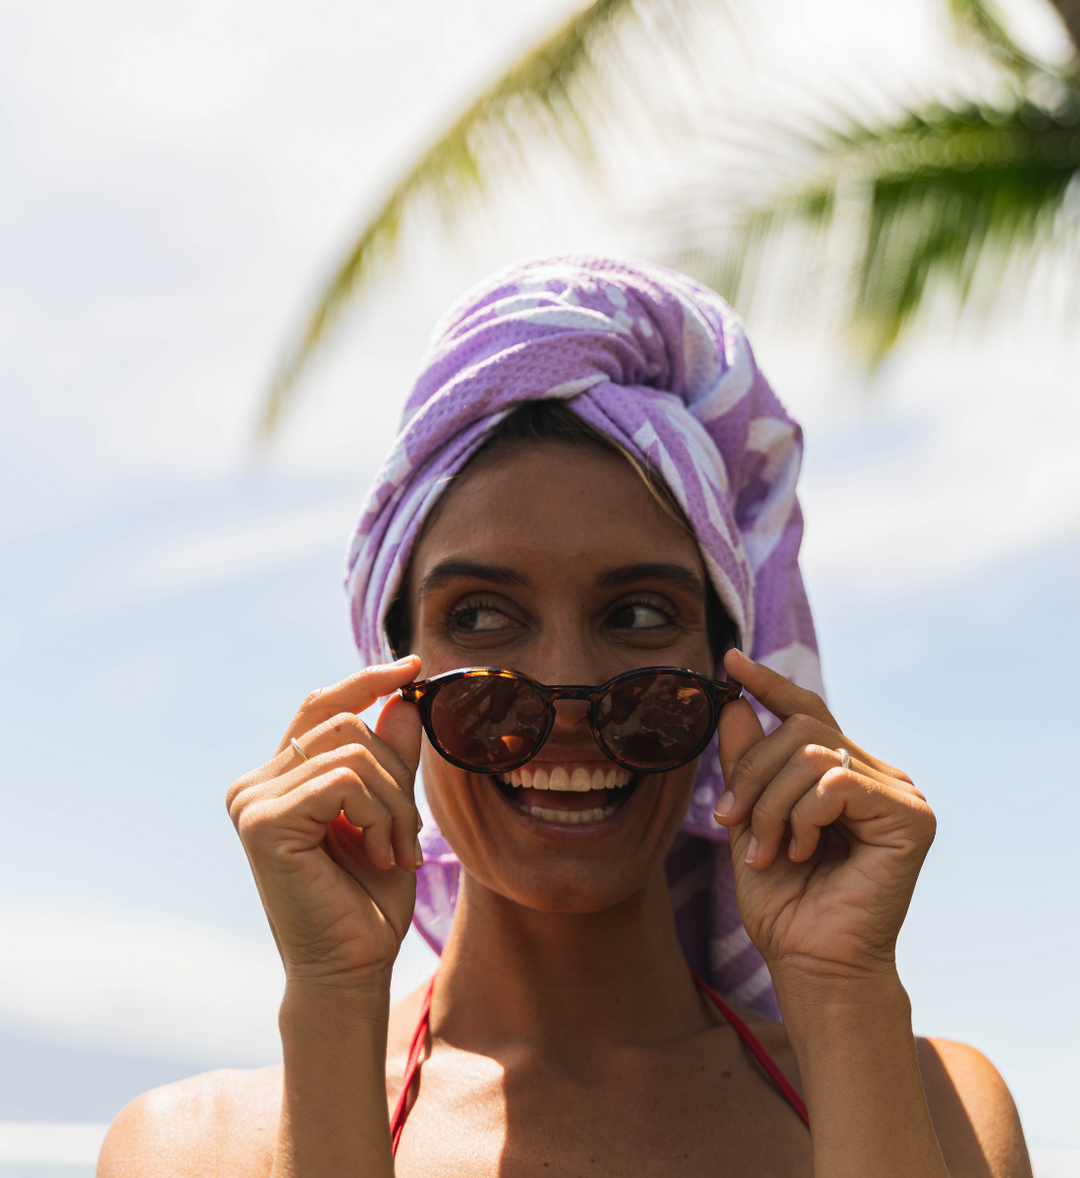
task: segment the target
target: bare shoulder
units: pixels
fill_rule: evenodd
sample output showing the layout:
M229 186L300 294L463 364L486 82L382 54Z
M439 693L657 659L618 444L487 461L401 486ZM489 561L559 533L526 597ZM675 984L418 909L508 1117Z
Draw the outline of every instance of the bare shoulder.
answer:
M991 1062L974 1048L957 1042L940 1039L917 1039L917 1049L927 1101L949 1173L957 1178L1031 1178L1032 1172L1021 1125L1013 1099L1004 1081Z
M928 1106L951 1178L1032 1178L1032 1171L1020 1120L1010 1091L996 1068L982 1053L967 1045L949 1040L920 1038L915 1041ZM799 1093L802 1089L796 1058L783 1024L765 1019L738 1008L738 1012Z
M265 1178L270 1173L280 1110L281 1066L255 1070L217 1070L151 1090L128 1104L114 1121L104 1142L96 1178L186 1178L197 1173L202 1178Z
M278 1066L255 1070L222 1070L210 1072L146 1092L123 1109L109 1130L98 1162L97 1178L213 1178L267 1178L271 1171L281 1108L282 1068ZM426 987L422 987L392 1008L387 1055L387 1089L392 1103L400 1092L407 1056Z

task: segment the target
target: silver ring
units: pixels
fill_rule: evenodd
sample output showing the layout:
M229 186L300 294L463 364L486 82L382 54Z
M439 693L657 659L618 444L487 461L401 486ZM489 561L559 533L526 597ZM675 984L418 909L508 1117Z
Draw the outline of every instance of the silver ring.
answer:
M848 750L844 749L840 749L839 751L841 759L841 768L845 771L849 770L851 765L851 756Z
M290 743L293 750L305 763L309 758L303 751L295 738L291 738Z

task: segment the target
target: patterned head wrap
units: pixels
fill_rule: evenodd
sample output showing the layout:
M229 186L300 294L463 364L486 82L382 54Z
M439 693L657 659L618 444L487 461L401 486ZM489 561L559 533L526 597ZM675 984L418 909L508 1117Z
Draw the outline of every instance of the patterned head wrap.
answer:
M385 632L386 615L400 589L415 540L433 503L511 409L525 401L555 398L662 475L691 523L716 592L751 655L802 686L822 692L814 629L797 561L803 522L795 491L802 450L801 434L758 369L740 320L716 293L667 268L627 259L565 254L537 259L505 269L469 292L438 324L419 378L405 406L401 430L367 498L348 555L346 581L356 642L365 664L392 658ZM710 817L723 786L715 740L701 758L688 811L666 865L679 935L689 962L727 998L768 1016L779 1017L771 980L738 915L727 835ZM427 814L422 837L426 862L419 874L414 924L438 952L449 932L460 870L458 860Z

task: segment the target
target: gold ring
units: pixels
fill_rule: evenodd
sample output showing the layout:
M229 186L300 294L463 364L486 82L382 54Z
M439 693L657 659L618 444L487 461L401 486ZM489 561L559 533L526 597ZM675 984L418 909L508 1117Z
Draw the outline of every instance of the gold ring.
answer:
M305 763L309 758L303 751L295 738L291 738L290 743L293 750Z
M851 763L851 756L848 750L844 749L840 749L839 751L841 759L841 768L846 771L850 769Z

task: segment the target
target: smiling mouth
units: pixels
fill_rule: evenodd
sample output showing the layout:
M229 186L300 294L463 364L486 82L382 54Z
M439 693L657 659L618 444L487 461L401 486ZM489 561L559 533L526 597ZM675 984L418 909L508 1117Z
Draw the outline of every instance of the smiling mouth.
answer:
M583 824L600 822L613 816L635 791L641 775L614 765L582 762L533 762L511 772L494 776L494 781L504 796L520 809L542 820L565 824Z

